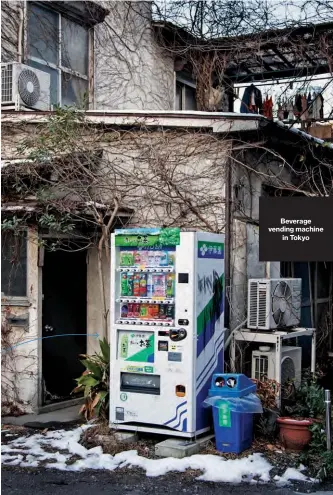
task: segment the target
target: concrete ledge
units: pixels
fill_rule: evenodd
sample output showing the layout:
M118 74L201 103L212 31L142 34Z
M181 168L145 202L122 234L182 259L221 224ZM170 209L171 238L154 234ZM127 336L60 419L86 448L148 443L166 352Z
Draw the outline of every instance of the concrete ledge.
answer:
M194 441L192 441L181 439L175 439L171 438L159 443L155 445L155 454L160 457L169 457L182 458L193 455L198 453L202 447L211 440L215 436L212 434L203 437Z

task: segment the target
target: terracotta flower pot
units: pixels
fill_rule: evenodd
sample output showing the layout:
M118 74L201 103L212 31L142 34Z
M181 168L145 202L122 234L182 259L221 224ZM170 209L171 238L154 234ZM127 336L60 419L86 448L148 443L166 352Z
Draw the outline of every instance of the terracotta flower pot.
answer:
M305 446L309 444L312 434L309 428L314 422L312 419L302 419L300 420L287 417L281 417L277 419L280 429L280 439L285 448L290 450L301 451Z

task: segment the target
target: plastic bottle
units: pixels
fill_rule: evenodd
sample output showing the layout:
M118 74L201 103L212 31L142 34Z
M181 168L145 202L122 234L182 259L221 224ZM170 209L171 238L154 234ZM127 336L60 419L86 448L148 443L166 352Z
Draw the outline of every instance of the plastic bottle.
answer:
M135 274L134 276L133 289L133 293L134 297L139 297L140 295L140 276L139 274Z
M169 297L173 297L174 293L174 275L172 274L168 274L166 278L166 296Z
M169 319L174 319L174 306L172 305L167 305L166 308L166 317Z
M159 275L153 275L154 295L154 296L159 297L165 297L165 276L161 274L157 274Z
M121 318L127 318L128 316L128 306L127 304L123 304L121 308Z
M165 319L166 317L166 309L165 305L161 304L159 307L159 318L161 319Z
M143 318L147 318L148 316L148 304L141 304L140 311L140 317Z
M154 267L155 265L155 252L153 251L149 251L148 254L148 266L150 267Z
M175 253L173 252L168 251L168 266L174 266L175 264Z
M131 304L128 304L128 316L129 318L133 318L134 317L134 313L133 308L134 304L133 303L129 303Z
M140 266L141 262L141 255L140 251L134 251L134 265L136 266Z
M129 272L127 280L127 284L128 288L127 293L128 296L133 296L134 292L134 274Z
M154 267L155 265L156 267L160 266L161 254L161 252L159 251L155 251Z
M120 266L127 266L128 261L127 252L125 251L121 251L120 254Z
M167 251L161 251L160 254L160 261L159 265L162 267L163 265L163 267L168 265L168 255Z
M153 297L154 293L154 290L153 277L151 273L149 273L147 277L147 297Z
M147 267L148 265L148 251L146 250L142 250L144 251L140 251L140 265L144 267Z
M127 296L128 294L128 280L127 275L125 272L121 277L121 296Z
M140 287L139 291L140 293L140 297L146 297L147 295L147 275L145 274L141 274L140 279Z
M137 318L140 316L140 304L136 303L137 304L133 304L133 315L136 319Z

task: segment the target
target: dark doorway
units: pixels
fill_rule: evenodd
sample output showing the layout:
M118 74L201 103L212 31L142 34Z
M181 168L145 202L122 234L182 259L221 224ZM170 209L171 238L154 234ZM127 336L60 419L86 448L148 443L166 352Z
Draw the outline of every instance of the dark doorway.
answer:
M79 377L84 369L80 361L79 355L86 353L86 337L81 334L86 334L86 295L87 279L86 250L69 250L68 244L65 250L50 251L45 249L42 281L43 295L42 318L42 336L52 338L43 338L42 343L43 404L71 399L75 397L70 395L76 384L75 379Z

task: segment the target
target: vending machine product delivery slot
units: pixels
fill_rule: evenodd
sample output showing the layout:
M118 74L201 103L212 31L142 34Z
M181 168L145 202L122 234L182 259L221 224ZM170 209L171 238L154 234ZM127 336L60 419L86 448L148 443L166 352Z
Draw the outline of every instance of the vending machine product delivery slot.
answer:
M201 405L206 397L212 374L216 371L223 371L224 316L224 235L198 232L182 232L178 229L120 229L111 236L111 364L110 423L116 428L132 431L147 431L191 438L210 429L208 410Z

